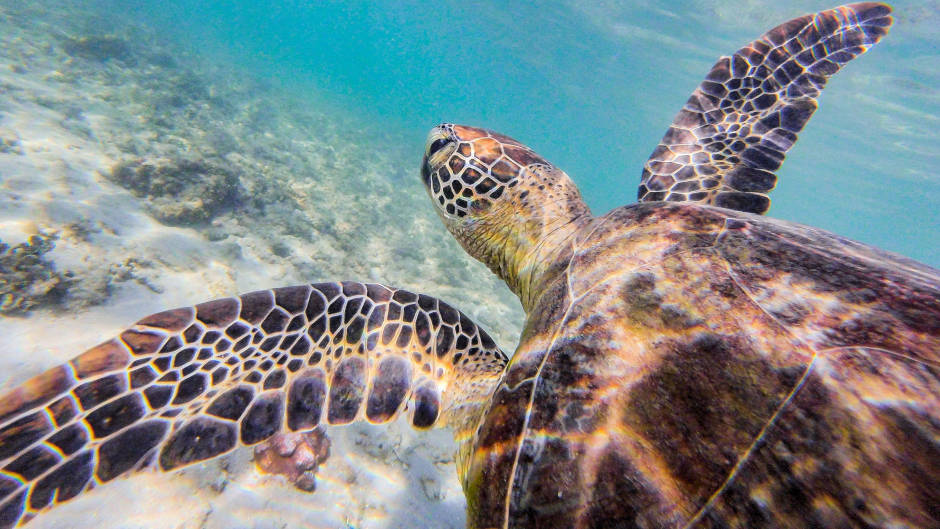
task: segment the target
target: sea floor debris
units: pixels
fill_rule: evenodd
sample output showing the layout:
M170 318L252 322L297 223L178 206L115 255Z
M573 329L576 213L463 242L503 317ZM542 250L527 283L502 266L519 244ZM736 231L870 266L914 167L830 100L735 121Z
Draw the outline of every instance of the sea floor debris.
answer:
M0 241L0 315L23 315L38 307L49 307L61 305L75 279L73 273L69 271L62 272L57 270L55 264L45 256L55 247L56 235L41 233L31 236L28 241L12 246Z

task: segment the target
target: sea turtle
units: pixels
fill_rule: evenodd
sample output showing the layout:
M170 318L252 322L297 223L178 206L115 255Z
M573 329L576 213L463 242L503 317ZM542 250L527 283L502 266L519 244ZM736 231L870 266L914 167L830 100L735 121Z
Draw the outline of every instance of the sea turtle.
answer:
M270 439L281 431L307 431L322 423L387 422L404 412L416 428L450 425L458 443L458 469L467 498L468 528L940 527L940 271L810 227L763 217L776 170L814 109L827 78L883 37L891 22L887 5L864 2L790 20L715 65L688 101L645 166L637 203L594 218L566 174L509 136L467 126L441 125L430 132L420 174L445 225L469 253L486 264L518 294L527 315L523 336L511 361L475 323L443 301L404 290L354 282L324 283L273 289L155 314L69 362L27 381L0 399L0 527L11 527L96 485L143 468L174 469Z

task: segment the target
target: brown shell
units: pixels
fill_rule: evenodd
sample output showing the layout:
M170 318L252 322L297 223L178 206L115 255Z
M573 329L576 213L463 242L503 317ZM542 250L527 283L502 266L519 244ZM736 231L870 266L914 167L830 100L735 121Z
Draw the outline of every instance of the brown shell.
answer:
M581 229L569 267L546 286L531 315L519 349L480 429L466 482L469 527L668 528L940 527L940 273L924 265L809 227L728 210L690 204L644 203L618 209Z

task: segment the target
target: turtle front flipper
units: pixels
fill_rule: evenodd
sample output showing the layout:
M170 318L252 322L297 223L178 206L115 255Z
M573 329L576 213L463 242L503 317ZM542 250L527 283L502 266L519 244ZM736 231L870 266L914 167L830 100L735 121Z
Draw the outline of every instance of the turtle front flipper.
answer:
M489 336L466 316L438 299L376 284L347 282L306 285L262 291L147 316L116 337L0 396L0 529L27 522L38 512L124 474L154 466L166 472L227 453L240 445L254 445L284 430L308 431L323 423L344 424L359 420L380 423L391 421L407 408L413 426L423 428L446 424L461 432L469 430L508 361Z
M863 53L885 35L892 22L890 6L878 3L858 3L793 19L773 29L729 57L721 57L691 96L645 164L638 192L639 201L667 201L696 202L760 214L765 213L771 204L767 194L776 184L776 172L802 129L817 107L816 100L828 79L850 60Z

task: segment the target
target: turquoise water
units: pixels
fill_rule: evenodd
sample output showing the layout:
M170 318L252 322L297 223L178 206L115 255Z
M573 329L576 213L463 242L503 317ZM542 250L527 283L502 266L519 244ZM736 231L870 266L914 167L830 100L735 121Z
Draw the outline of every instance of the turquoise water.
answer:
M651 2L541 2L535 4L490 2L298 2L122 2L113 4L190 48L274 81L284 89L309 93L312 101L336 106L378 127L401 147L403 165L417 166L426 129L443 120L497 129L528 144L573 176L596 214L633 201L641 167L677 111L719 55L730 53L776 24L798 15L832 6L828 2L802 1L790 2L685 0L663 7ZM771 216L812 224L940 267L940 148L935 138L940 119L940 2L895 2L896 24L887 38L832 79L822 97L820 107L780 171ZM422 192L415 178L414 193Z
M573 176L596 215L634 201L642 165L684 102L714 62L784 20L833 5L802 0L792 2L685 0L662 7L654 2L478 2L246 1L0 0L0 243L0 280L0 394L114 335L146 314L261 288L347 278L402 286L452 302L493 335L506 352L514 349L524 319L517 299L482 264L471 262L436 218L417 174L426 132L442 120L486 127L517 137ZM782 168L770 215L821 227L940 267L940 151L936 139L940 116L940 1L896 3L896 25L887 39L832 79L815 114ZM28 528L79 529L106 527L206 527L464 528L464 506L448 433L354 427L329 433L333 451L318 473L315 497L255 471L246 451L169 476L149 474L109 484L38 517Z

